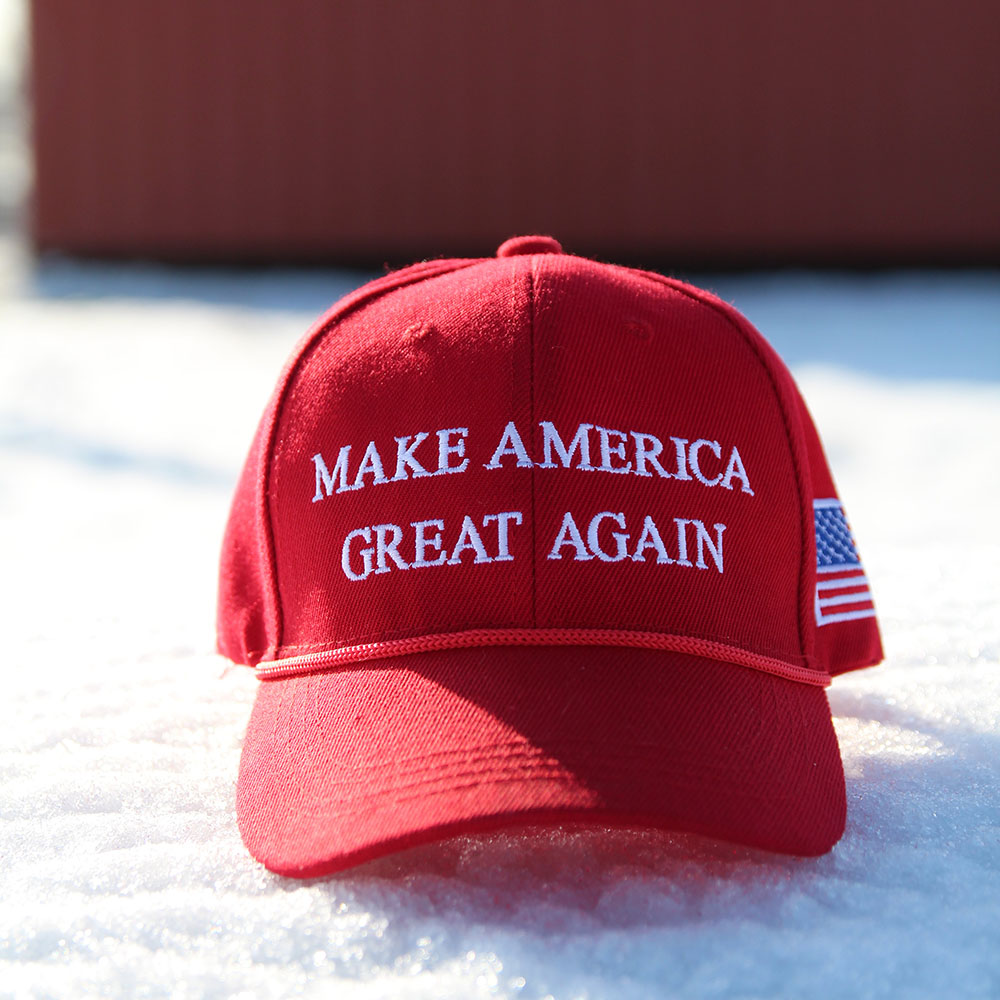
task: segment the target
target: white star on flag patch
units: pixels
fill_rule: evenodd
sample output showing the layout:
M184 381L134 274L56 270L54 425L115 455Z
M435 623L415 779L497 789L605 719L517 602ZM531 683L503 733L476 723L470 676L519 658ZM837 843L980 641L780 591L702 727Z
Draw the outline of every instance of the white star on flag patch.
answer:
M814 499L814 513L817 560L817 580L815 592L815 613L818 626L876 616L869 585L841 503L838 498Z

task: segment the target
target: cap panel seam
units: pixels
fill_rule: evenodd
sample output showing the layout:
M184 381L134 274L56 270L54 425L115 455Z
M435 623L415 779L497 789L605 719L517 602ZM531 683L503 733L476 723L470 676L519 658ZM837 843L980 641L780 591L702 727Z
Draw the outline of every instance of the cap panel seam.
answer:
M536 258L531 255L528 273L529 353L529 408L531 433L534 434L535 422L535 264ZM536 492L536 470L533 462L530 477L531 529L531 627L537 626L537 531L535 496Z
M361 287L332 306L304 335L286 364L273 396L267 431L261 438L263 451L258 484L257 511L260 553L266 576L265 594L267 601L264 611L265 628L269 611L274 624L274 639L263 654L274 653L282 647L283 615L277 577L277 560L270 504L270 483L275 437L289 392L303 364L325 334L352 312L374 300L397 289L484 263L490 259L473 258L442 261L440 268L431 263L415 274L415 267L407 268Z

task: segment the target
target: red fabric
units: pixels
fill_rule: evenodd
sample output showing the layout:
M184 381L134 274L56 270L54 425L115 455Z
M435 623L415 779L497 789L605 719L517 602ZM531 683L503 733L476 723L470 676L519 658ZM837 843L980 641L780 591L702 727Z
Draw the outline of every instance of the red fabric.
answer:
M244 746L237 800L240 828L251 853L272 870L297 877L317 876L444 835L539 820L646 825L707 834L775 851L804 855L823 854L841 836L845 817L844 779L826 696L821 689L776 679L759 672L677 654L595 647L495 648L408 655L383 665L262 683Z
M402 678L436 663L467 664L469 692L506 689L489 664L531 663L544 690L546 662L568 662L558 647L428 652L379 661L379 643L435 646L437 636L499 630L547 643L556 630L615 630L739 648L742 664L782 664L816 678L875 662L881 656L874 619L817 626L813 499L836 496L817 436L787 368L747 320L713 296L667 278L561 254L551 238L508 240L499 258L429 262L394 274L356 292L313 326L285 368L239 484L224 546L220 590L220 648L237 662L267 664L365 646L368 660L312 689L334 699L346 689L389 698L381 677ZM262 689L241 781L243 802L252 784L280 797L293 791L266 767L290 767L256 730L295 728L299 702L281 699L314 683L286 678ZM726 712L702 721L719 740L747 685L745 667L690 658L714 681L664 693L664 705L679 713L682 695L705 697ZM632 681L658 661L667 675L679 657L670 651L572 649L578 663L614 662L631 701L644 699L644 685ZM451 721L451 707L419 685L405 697L420 724L400 729L414 761ZM830 714L810 685L754 678L798 712ZM416 826L410 831L373 821L372 830L394 842L448 826L447 795L437 816L406 812ZM783 843L776 834L742 836L737 823L685 819L672 808L660 819L757 843ZM582 798L561 793L551 802L528 797L495 814L585 808ZM295 830L318 850L313 836L276 801L282 824L244 822L244 829ZM599 814L658 815L638 806L635 800L601 799ZM493 822L485 798L457 809L454 822ZM759 754L762 788L779 773L777 745ZM328 741L345 751L340 722L323 727ZM632 710L618 700L619 719L603 723L616 732ZM531 720L531 738L545 742L541 718ZM308 760L321 749L294 736ZM638 749L632 762L639 784L645 765ZM270 858L264 835L255 835L259 857ZM383 706L389 720L401 703L394 697ZM252 815L267 811L257 790Z
M281 608L275 586L273 562L273 536L264 498L267 491L268 456L274 443L275 418L289 381L297 371L301 358L318 337L326 333L336 320L370 299L405 284L476 263L463 260L439 260L420 263L369 283L338 302L309 329L287 362L256 433L238 483L226 529L221 554L217 624L219 651L237 663L252 664L264 657L273 658L281 629Z

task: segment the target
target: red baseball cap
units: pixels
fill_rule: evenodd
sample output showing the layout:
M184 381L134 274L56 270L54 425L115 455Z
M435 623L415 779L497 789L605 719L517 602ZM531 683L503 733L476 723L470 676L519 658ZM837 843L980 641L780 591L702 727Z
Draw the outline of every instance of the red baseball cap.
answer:
M277 873L302 877L327 874L419 842L516 823L578 820L696 832L778 852L815 856L830 849L843 833L846 806L843 770L824 688L834 674L875 664L882 656L870 590L811 418L786 367L748 320L714 296L674 279L565 254L550 237L508 239L493 258L431 260L388 275L345 297L315 324L295 350L264 413L235 494L223 547L218 616L219 649L237 663L255 666L261 681L244 746L237 789L239 827L251 854Z

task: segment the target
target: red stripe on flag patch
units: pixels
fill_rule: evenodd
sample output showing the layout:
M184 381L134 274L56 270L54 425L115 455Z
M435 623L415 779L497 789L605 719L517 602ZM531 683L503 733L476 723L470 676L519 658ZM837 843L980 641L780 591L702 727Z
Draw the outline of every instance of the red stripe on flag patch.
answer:
M820 626L832 623L874 617L875 611L867 578L863 572L859 570L824 572L820 569L816 585L815 599L816 623Z

